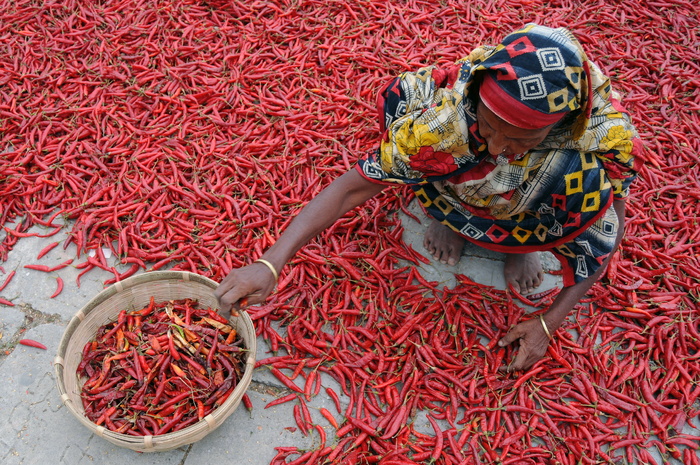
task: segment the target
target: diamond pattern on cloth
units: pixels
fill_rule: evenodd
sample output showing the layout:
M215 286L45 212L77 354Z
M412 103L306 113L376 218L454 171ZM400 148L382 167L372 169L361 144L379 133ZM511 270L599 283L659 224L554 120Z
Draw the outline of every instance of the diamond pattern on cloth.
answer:
M546 47L535 50L535 52L540 64L542 71L557 71L565 69L566 65L561 53L558 48L552 47Z
M518 38L506 46L505 49L510 57L510 58L514 58L521 55L531 53L536 51L537 49L528 36L523 36Z
M536 74L517 79L520 92L520 101L541 99L547 96L546 84L541 74Z
M589 273L587 263L585 259L585 257L578 255L576 257L576 275L581 277L585 279L589 276Z
M596 212L600 210L600 192L591 192L585 194L583 198L582 207L582 212Z
M564 265L564 282L567 286L585 279L596 271L611 252L617 237L618 225L617 214L611 205L601 218L589 227L581 234L573 240L554 248L552 252Z
M468 223L459 231L463 236L468 237L474 240L479 240L485 233L479 229Z
M571 94L568 89L562 89L560 90L551 92L547 97L549 108L551 112L559 112L571 109Z

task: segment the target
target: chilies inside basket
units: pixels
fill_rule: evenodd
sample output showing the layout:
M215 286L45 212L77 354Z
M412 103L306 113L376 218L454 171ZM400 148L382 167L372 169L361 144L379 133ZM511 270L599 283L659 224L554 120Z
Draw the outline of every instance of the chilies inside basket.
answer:
M120 310L117 320L99 327L94 338L84 346L76 374L82 379L81 398L86 417L95 423L118 433L140 436L158 435L182 429L201 420L227 399L236 387L244 372L246 353L243 340L234 328L211 308L202 308L194 298L156 302L152 296L148 305L141 309L133 311Z

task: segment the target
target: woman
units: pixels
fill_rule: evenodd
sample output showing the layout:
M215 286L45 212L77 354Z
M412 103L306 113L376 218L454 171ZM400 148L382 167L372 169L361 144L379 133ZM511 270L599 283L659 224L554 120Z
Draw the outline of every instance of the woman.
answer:
M456 264L466 240L507 254L504 272L508 284L525 295L540 284L544 275L536 252L548 249L561 261L564 272L564 288L541 319L526 320L513 327L498 343L503 346L519 340L519 350L508 370L526 370L544 355L552 334L600 275L623 235L626 195L640 165L638 136L628 117L615 98L608 80L588 58L570 31L531 24L507 36L498 47L481 47L448 68L427 67L400 75L380 93L379 104L383 137L378 152L360 160L355 169L343 174L308 204L274 245L255 264L231 271L222 281L215 293L225 313L246 296L249 304L262 302L272 292L279 270L306 243L347 212L393 184L409 184L433 221L423 243L434 258L444 263Z

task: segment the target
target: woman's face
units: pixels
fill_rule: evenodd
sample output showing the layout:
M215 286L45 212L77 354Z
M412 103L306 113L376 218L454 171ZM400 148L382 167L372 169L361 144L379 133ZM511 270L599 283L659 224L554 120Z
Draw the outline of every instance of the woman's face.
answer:
M542 142L549 133L554 124L541 129L525 129L514 126L508 123L499 117L489 109L486 105L479 101L477 105L476 115L479 133L486 140L489 153L494 157L501 155L508 157L514 155L523 154L534 148Z

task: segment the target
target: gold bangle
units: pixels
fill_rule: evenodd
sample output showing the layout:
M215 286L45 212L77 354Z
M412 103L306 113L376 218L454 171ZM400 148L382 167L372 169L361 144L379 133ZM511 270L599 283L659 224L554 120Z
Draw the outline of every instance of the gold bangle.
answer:
M540 314L539 317L539 319L546 334L549 340L552 340L552 336L544 320L544 318L542 314Z
M272 273L274 277L276 282L278 281L278 273L275 268L269 261L262 259L258 259L254 261L257 262L261 263L265 265L269 268Z

